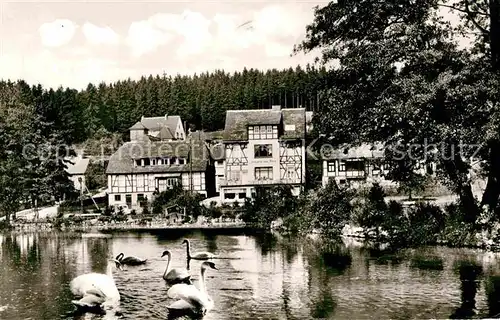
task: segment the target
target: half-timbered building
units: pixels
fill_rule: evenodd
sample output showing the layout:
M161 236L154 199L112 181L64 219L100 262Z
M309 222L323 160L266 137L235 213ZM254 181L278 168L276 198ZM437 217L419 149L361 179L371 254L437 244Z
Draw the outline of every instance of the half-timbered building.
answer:
M358 146L353 146L346 144L334 149L324 149L322 153L323 162L322 185L326 186L331 179L336 180L337 184L342 185L347 183L353 186L370 182L376 182L385 186L395 185L395 183L386 177L391 165L385 157L385 148L380 142L375 144L362 144ZM436 169L435 163L427 164L422 161L416 164L415 172L421 174L434 174Z
M107 169L109 206L126 204L130 209L139 209L141 202L153 200L154 195L180 184L184 189L193 191L208 196L212 196L214 192L213 179L213 170L210 161L209 153L204 142L196 139L191 139L183 141L169 141L142 139L142 140L126 142L110 158Z
M186 135L185 130L180 116L175 115L171 116L166 115L159 117L140 117L142 119L129 128L130 134L130 141L136 141L141 140L146 137L151 140L163 140L161 141L170 140L168 141L177 140L186 140Z
M269 186L286 184L291 186L294 194L298 195L305 182L305 151L306 113L304 108L282 109L278 106L273 106L272 109L246 110L233 110L227 111L223 141L225 150L224 175L220 183L220 195L222 203L243 202L245 198L253 197L256 186Z

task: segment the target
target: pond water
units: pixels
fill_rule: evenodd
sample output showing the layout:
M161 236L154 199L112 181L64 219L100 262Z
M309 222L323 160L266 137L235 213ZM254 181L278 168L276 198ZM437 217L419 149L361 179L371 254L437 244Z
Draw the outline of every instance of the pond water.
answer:
M437 247L406 250L395 252L365 248L353 242L321 249L312 243L284 238L269 234L240 234L188 231L163 231L165 232L113 233L106 238L89 235L56 233L0 234L0 319L7 320L31 319L102 319L103 316L89 314L74 316L69 282L75 277L86 272L105 272L108 260L120 253L148 258L149 263L140 267L125 267L124 271L115 270L113 274L122 299L120 303L121 319L168 319L166 306L171 302L166 294L168 287L161 278L167 262L160 257L164 249L172 251L173 267L186 267L186 248L181 243L184 238L191 239L191 251L212 251L222 259L213 259L219 270L207 270L207 289L215 303L214 309L206 315L205 319L425 319L493 317L500 314L500 255L468 249L453 249ZM192 261L189 266L194 279L198 279L200 261ZM119 318L107 315L107 319Z

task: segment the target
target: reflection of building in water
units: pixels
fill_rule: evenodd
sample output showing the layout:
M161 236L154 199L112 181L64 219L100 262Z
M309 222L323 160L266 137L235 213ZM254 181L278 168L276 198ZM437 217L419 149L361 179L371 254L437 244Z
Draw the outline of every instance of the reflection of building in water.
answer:
M230 260L232 267L238 272L244 272L243 285L235 283L233 284L238 287L249 287L252 296L245 299L252 304L250 307L254 308L255 304L264 305L266 310L281 310L282 315L275 315L278 319L291 317L304 318L308 318L307 310L303 309L307 295L305 288L307 288L307 271L305 267L301 251L290 262L288 262L282 248L273 248L267 253L263 254L257 242L254 238L246 237L238 237L238 260Z

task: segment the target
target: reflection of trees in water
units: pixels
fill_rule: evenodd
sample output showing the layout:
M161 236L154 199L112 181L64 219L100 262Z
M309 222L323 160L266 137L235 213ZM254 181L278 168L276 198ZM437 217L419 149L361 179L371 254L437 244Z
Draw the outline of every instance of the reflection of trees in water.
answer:
M87 247L89 252L88 256L92 272L100 272L105 273L107 268L108 263L108 259L111 258L111 241L106 238L87 238Z
M414 255L410 260L410 266L411 268L415 268L420 270L431 271L442 271L444 268L444 262L441 258L437 257L432 257L434 256L429 257L418 255Z
M209 233L205 233L204 236L205 240L207 244L207 251L211 252L215 252L218 250L217 241L217 235Z
M456 319L462 319L469 318L475 315L475 308L476 300L475 302L476 295L480 285L480 278L482 275L482 267L473 262L467 261L462 261L458 263L458 271L460 279L461 285L461 304L449 318Z
M487 300L488 306L488 317L500 317L500 276L490 276L485 283Z
M367 257L366 262L368 266L370 262L372 262L378 265L395 265L399 264L406 258L402 255L402 251L398 249L387 247L389 248L382 248L377 245L368 246L368 245L364 247L357 248L360 254Z
M264 232L262 233L258 233L254 235L254 238L256 242L257 247L260 248L261 254L264 258L266 256L271 252L277 247L278 241L277 237L271 233Z
M342 243L331 243L322 245L319 249L315 250L309 246L303 250L308 262L308 287L310 302L311 317L316 318L330 318L334 313L337 304L333 295L331 286L334 281L336 276L341 275L351 266L352 261L352 257L348 249Z
M70 308L71 293L69 291L68 284L75 275L75 268L67 258L64 248L68 246L66 239L51 235L45 236L41 234L27 234L15 236L7 235L2 245L2 265L0 269L0 281L2 285L2 292L0 292L0 305L9 304L13 307L8 309L2 314L7 318L25 318L54 319ZM9 310L15 314L9 315Z

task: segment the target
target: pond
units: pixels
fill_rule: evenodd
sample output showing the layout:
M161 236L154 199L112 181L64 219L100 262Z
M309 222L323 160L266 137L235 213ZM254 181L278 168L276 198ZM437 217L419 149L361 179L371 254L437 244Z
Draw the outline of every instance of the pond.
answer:
M469 249L454 249L438 247L402 250L395 252L366 248L352 241L322 249L310 242L284 238L270 234L203 231L170 230L164 231L110 233L108 237L62 233L0 233L0 319L7 320L31 319L103 319L103 316L89 314L74 316L69 282L75 277L86 272L105 272L109 258L121 253L148 258L148 264L137 267L126 266L124 271L114 270L113 275L121 295L121 319L168 319L166 306L172 302L166 295L168 287L161 278L167 262L160 255L166 249L172 251L173 267L186 267L186 251L182 241L185 237L191 240L191 251L212 251L221 259L213 259L219 270L207 269L207 290L216 303L204 319L427 319L492 317L500 314L500 255ZM201 262L192 260L189 266L197 287Z

